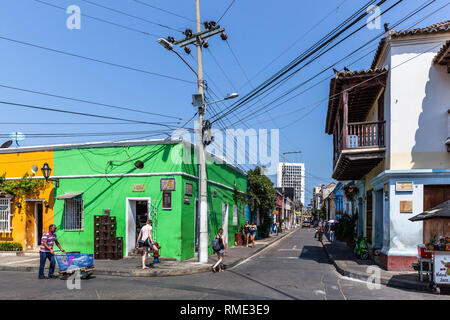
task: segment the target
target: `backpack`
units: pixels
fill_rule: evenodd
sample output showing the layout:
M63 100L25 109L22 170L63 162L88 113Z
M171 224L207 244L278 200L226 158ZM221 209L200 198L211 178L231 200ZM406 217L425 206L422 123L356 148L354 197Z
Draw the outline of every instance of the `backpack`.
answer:
M212 247L214 251L220 251L222 248L222 246L218 238L215 238L212 242Z

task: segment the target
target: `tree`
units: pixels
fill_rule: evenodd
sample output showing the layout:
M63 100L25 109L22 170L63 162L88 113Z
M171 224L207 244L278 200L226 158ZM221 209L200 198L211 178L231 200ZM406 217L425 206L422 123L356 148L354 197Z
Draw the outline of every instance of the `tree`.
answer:
M267 237L269 233L273 220L270 214L275 207L276 203L276 191L270 179L263 173L263 168L257 167L253 170L248 170L248 185L247 189L248 201L253 220L258 212L262 218L262 223L259 227L259 233L261 237Z

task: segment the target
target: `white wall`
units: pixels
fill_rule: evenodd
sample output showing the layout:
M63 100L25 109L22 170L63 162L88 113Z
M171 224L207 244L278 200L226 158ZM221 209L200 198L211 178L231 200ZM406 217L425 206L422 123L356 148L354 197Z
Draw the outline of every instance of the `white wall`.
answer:
M448 153L444 142L448 134L447 125L447 111L450 107L450 77L445 67L432 64L433 59L447 39L441 37L437 38L427 37L426 40L402 41L396 41L392 43L391 52L390 89L389 106L387 110L390 114L390 148L389 152L390 160L389 169L434 168L450 168L450 153ZM450 39L450 35L446 38Z

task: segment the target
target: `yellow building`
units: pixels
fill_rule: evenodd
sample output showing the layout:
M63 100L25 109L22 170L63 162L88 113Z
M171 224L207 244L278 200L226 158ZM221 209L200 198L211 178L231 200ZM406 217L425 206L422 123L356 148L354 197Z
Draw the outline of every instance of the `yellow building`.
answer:
M53 181L46 182L43 176L41 169L46 162L53 169L53 151L39 151L19 153L11 153L11 149L0 150L0 175L4 176L0 185L0 242L16 242L21 243L24 250L29 251L39 250L41 233L46 231L54 219L53 204ZM18 184L24 176L30 176L23 180L23 184Z

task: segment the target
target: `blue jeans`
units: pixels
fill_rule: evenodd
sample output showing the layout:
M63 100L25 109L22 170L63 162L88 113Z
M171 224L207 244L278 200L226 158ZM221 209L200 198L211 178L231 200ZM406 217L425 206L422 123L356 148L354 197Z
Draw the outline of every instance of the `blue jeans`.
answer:
M40 262L39 273L39 277L44 277L44 270L45 264L47 259L50 260L49 274L49 277L53 276L55 268L55 257L49 252L40 252Z

